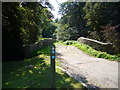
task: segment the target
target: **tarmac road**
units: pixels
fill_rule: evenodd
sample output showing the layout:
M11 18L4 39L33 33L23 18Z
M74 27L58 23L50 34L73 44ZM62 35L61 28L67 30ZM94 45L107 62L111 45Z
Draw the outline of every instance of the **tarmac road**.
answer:
M62 45L57 44L56 47L56 55L58 59L59 60L61 61L61 65L66 71L68 73L74 78L79 81L81 81L85 83L91 87L96 86L94 87L105 88L118 88L118 62L114 61L110 61L105 59L97 58L90 56L86 54L82 51L78 49L78 48L74 46L70 46Z

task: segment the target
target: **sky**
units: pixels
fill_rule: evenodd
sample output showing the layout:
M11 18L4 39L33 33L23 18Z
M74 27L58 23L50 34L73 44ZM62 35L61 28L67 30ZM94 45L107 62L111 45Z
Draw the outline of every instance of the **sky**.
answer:
M54 16L55 19L58 18L62 17L59 15L58 16L59 6L58 4L62 3L68 0L49 0L53 7L54 7L54 12L53 10L51 11Z

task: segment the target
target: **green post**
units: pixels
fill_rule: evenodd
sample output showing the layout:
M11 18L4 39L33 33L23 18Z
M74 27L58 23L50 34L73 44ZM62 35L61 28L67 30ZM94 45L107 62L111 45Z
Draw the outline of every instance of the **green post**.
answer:
M51 50L50 49L51 55L50 54L51 63L51 88L55 88L55 46L51 46L50 48Z

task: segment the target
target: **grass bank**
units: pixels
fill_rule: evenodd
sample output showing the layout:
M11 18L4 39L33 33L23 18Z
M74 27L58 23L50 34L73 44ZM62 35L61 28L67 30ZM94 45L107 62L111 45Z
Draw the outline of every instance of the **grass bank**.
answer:
M94 57L107 59L111 60L118 61L120 60L120 54L115 55L111 55L106 52L104 52L98 51L87 45L80 43L77 41L64 41L66 42L58 41L60 42L56 42L55 44L59 44L73 46L80 48L79 49L85 52L85 53L91 55L89 56L94 56Z
M3 75L3 80L2 84L3 88L50 88L50 76L51 78L50 73L51 73L50 70L50 59L49 55L50 55L49 47L45 47L45 48L40 49L34 52L33 54L38 54L37 56L27 59L19 61L15 61L3 62L3 72L2 77ZM58 68L56 68L56 88L85 88L82 85L72 78L68 76L68 75ZM56 61L56 65L59 65L59 61Z

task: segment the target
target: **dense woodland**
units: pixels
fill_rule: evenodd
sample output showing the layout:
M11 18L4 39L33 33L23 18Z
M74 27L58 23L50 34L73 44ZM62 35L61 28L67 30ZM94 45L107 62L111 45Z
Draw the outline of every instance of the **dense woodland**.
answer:
M3 48L3 61L10 60L14 60L23 59L24 57L23 48L21 48L25 45L29 44L34 43L42 38L53 38L57 40L64 40L62 41L69 40L76 40L80 37L87 37L93 39L95 39L99 41L112 43L115 48L117 53L120 49L120 2L113 2L115 3L107 2L88 2L84 3L80 2L67 2L60 4L60 8L59 13L63 16L59 19L57 19L53 20L54 17L50 10L54 10L53 6L48 2L42 1L44 2L3 2L2 5L2 24Z

